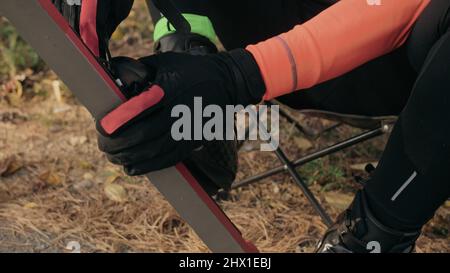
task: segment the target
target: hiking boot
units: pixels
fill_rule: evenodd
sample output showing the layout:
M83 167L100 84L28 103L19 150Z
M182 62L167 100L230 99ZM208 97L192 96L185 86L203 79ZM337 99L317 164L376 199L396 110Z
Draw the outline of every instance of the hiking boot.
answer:
M358 192L352 205L343 213L339 216L336 222L326 233L320 242L316 251L318 253L409 253L413 252L416 241L420 235L421 231L412 231L406 232L393 229L385 226L377 220L370 210L363 192Z

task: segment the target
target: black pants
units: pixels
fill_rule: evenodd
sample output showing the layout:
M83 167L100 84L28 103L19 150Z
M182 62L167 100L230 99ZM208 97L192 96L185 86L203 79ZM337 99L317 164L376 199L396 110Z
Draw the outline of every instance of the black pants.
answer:
M399 115L400 119L396 126L375 174L364 190L375 213L385 224L400 229L419 229L434 213L437 208L448 198L450 191L450 100L450 0L432 0L426 11L422 14L406 44L396 51L372 61L342 76L309 89L297 92L278 98L283 103L297 109L318 109L350 114L358 114L374 116L387 115ZM221 41L226 49L238 48L261 41L286 31L318 14L337 1L333 0L250 0L237 2L216 0L174 0L181 12L204 15L210 18Z

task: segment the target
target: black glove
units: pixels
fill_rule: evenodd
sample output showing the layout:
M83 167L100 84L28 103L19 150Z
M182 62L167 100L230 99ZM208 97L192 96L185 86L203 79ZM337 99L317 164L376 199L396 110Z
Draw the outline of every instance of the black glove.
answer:
M190 172L202 186L204 190L212 196L216 194L221 189L229 190L236 177L238 167L237 140L219 140L205 143L202 148L194 151L183 162ZM188 33L176 31L168 34L157 40L154 45L154 52L157 54L168 52L188 53L192 55L203 55L217 53L218 50L215 44L207 37L194 33Z
M265 91L265 85L256 62L251 54L245 50L240 49L227 53L214 54L203 56L195 56L179 53L165 53L144 58L139 61L147 67L148 74L144 76L148 82L153 78L153 85L145 91L134 97L114 110L98 122L99 135L99 148L108 155L110 161L124 166L128 175L138 175L165 168L175 165L188 157L192 151L202 146L206 140L188 140L174 141L171 132L172 126L177 119L171 116L172 109L178 105L185 105L194 113L194 96L202 99L203 107L213 104L225 109L227 105L243 105L256 104L261 101Z

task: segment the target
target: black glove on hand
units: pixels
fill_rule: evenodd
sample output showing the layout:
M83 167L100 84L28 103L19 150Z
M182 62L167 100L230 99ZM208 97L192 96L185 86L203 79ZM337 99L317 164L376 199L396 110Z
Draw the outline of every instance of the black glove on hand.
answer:
M148 74L144 76L145 80L154 79L152 86L123 104L104 117L97 125L100 132L99 141L99 148L108 155L109 160L113 163L123 165L128 175L139 175L173 166L187 158L192 151L202 146L206 140L187 140L175 141L171 135L172 126L177 118L171 117L172 109L178 105L185 105L194 113L194 97L201 98L203 106L212 105L217 105L223 110L229 105L243 105L256 104L261 101L265 91L265 86L257 64L250 53L242 49L226 53L214 54L203 56L196 56L180 53L165 53L144 58L139 61L147 67ZM192 136L194 130L192 126Z
M185 165L205 190L211 195L215 195L219 189L229 189L236 177L238 165L237 144L237 140L216 140L205 143L201 149L194 150L189 157L182 161ZM165 35L156 41L154 45L154 52L157 54L168 52L187 53L194 55L204 55L218 53L216 45L207 37L192 32L188 33L181 31L177 31ZM167 28L170 30L170 26Z

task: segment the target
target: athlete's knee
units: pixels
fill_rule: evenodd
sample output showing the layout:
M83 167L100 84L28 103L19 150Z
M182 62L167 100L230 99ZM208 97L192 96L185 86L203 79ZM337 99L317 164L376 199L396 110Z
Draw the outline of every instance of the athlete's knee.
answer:
M446 9L445 9L442 17L441 18L439 27L441 31L441 33L448 33L450 30L450 1L446 1L448 2L447 5Z
M450 0L433 0L420 16L413 29L407 43L408 55L412 66L418 71L420 71L429 53L432 49L436 42L450 30Z

